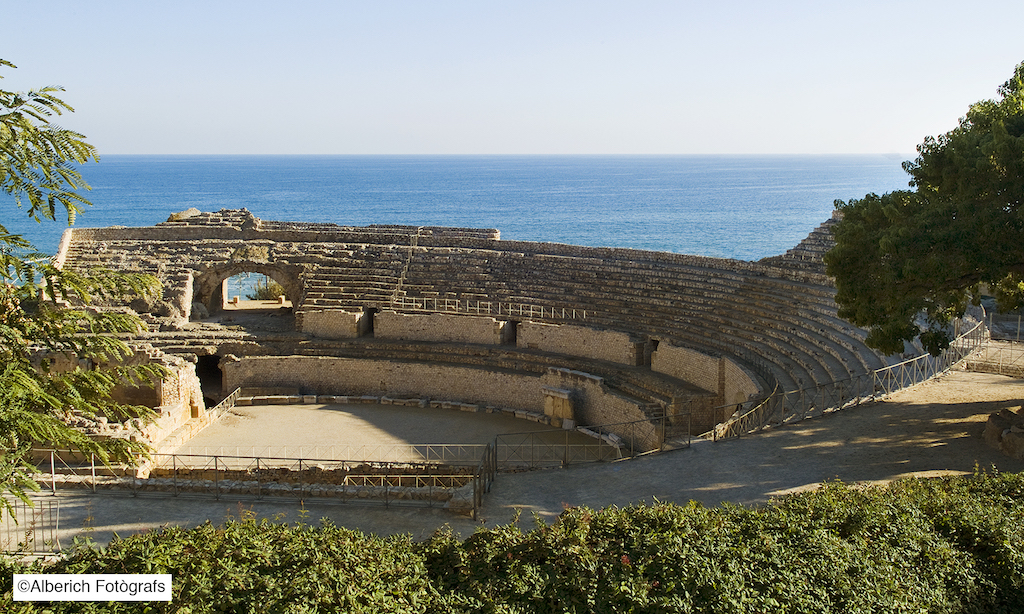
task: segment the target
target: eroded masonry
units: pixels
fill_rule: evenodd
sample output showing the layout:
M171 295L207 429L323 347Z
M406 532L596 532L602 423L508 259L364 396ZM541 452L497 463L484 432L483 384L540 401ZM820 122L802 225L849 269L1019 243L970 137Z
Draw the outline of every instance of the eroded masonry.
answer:
M820 262L830 240L827 222L788 254L753 262L644 251L500 240L498 230L407 226L349 226L263 221L243 209L204 213L191 209L153 227L67 230L60 247L58 265L82 270L97 267L154 274L162 284L162 298L104 307L136 310L149 328L131 340L140 356L172 365L172 376L148 400L162 417L146 436L159 448L179 443L208 422L207 408L238 387L255 394L288 391L307 397L336 395L428 399L488 411L520 412L566 427L670 418L673 428L703 433L730 415L736 405L776 389L796 390L851 377L884 366L887 360L864 345L865 332L836 317L833 287ZM280 283L285 295L280 304L247 311L225 293L225 279L241 273L260 273Z

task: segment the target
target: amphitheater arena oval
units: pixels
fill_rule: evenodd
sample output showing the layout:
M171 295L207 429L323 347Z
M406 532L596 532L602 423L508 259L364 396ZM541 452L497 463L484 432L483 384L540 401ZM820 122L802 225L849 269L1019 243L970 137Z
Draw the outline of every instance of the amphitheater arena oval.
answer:
M161 281L162 298L105 306L139 311L149 328L132 341L154 351L185 356L203 370L217 372L213 401L238 387L297 389L301 394L410 396L543 413L555 424L604 424L686 414L689 431L704 432L726 417L728 406L763 396L773 389L796 390L859 375L892 362L864 345L865 332L837 317L833 284L825 274L820 257L830 246L829 220L788 253L756 262L647 251L501 240L498 230L374 225L363 227L261 220L244 209L205 213L192 209L154 226L66 230L57 258L57 265L79 270L100 267L153 274ZM264 274L281 284L289 306L272 312L274 326L233 324L223 281L244 272Z

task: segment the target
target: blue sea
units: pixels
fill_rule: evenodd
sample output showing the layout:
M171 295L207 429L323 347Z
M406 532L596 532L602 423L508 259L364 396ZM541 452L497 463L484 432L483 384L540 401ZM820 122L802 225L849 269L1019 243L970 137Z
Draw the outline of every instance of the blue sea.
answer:
M874 155L570 156L219 156L109 155L80 169L92 190L84 195L94 203L76 222L76 227L143 226L165 221L171 213L192 207L205 211L244 207L263 219L336 223L341 225L400 224L498 228L503 239L623 247L752 260L781 253L792 247L832 214L833 202L906 188L909 179L900 166L905 157ZM11 205L0 209L0 221L12 231L22 233L44 251L54 253L65 225L63 221L35 224Z

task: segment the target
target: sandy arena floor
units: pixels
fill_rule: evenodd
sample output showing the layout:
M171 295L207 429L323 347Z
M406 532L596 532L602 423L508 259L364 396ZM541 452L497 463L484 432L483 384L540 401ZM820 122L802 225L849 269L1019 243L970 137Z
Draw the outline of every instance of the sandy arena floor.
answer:
M387 446L393 444L483 444L493 442L496 434L556 430L545 425L500 414L472 413L449 409L408 407L387 405L317 405L239 406L199 433L184 446L174 452L182 454L221 454L361 460L347 455L349 451L370 446ZM593 439L572 432L573 440L581 443L594 443Z
M408 533L422 539L446 523L465 537L481 523L490 526L506 523L521 509L524 527L531 527L531 515L549 521L570 504L597 507L655 501L760 504L775 496L817 487L821 482L834 479L860 483L880 483L904 477L971 473L977 467L1015 472L1024 471L1024 462L1006 457L985 445L981 437L988 414L1004 407L1019 407L1024 397L1024 380L979 373L954 372L899 393L886 401L858 407L739 439L696 443L690 448L621 462L571 466L565 469L499 475L490 493L485 496L481 522L441 510L350 505L324 505L308 500L303 511L297 504L267 500L241 503L231 500L152 498L96 495L60 490L62 543L69 544L73 535L87 532L101 543L115 531L122 535L170 524L193 525L209 520L216 522L249 514L288 521L327 518L338 524L378 534ZM411 414L390 415L374 405L374 411L341 419L362 421L363 429L375 429L405 441L437 441L456 437L447 418L495 419L499 416L429 409L413 418ZM298 437L286 424L306 425L311 438L325 435L318 418L335 409L313 406L291 406L295 411L281 422L256 429L271 429L275 439ZM260 423L256 417L241 414L217 427L225 432L249 433ZM217 446L218 430L210 429L201 436ZM537 424L511 419L517 431ZM364 411L345 405L345 411Z

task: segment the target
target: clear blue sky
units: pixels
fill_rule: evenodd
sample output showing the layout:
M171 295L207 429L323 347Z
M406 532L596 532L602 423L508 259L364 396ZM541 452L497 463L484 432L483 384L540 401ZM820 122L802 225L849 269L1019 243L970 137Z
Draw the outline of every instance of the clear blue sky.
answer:
M505 154L911 153L924 136L949 131L972 102L991 97L1024 58L1024 0L860 0L574 1L386 0L353 2L176 0L169 2L51 0L3 4L0 55L19 67L3 71L2 89L23 90L42 85L62 85L76 112L60 122L83 133L104 153Z

